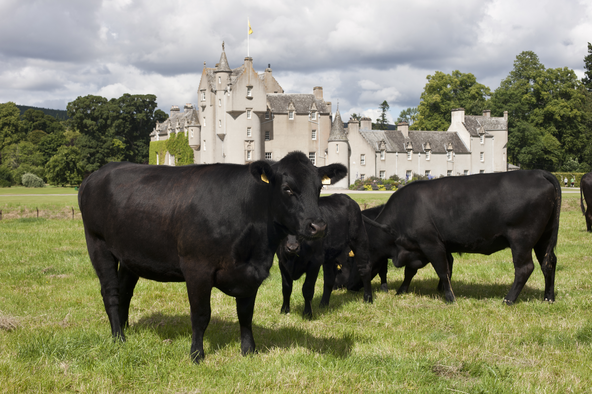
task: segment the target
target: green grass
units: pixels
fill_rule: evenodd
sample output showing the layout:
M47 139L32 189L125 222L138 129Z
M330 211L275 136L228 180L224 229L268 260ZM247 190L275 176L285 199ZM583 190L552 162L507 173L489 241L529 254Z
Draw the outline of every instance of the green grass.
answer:
M281 277L276 264L260 289L254 315L254 334L259 354L242 358L234 299L214 290L212 297L212 319L205 336L206 358L200 366L189 361L191 329L186 291L184 283L159 283L146 280L139 281L130 311L131 324L125 344L111 342L108 321L100 295L100 286L87 255L81 220L21 218L0 221L0 392L288 392L535 393L588 392L592 378L592 234L586 233L578 195L564 194L559 240L555 304L543 303L544 280L538 264L516 304L510 308L501 303L514 277L509 250L490 255L456 255L452 284L458 302L448 306L436 290L437 279L431 265L419 271L407 295L395 296L395 291L402 281L403 271L389 267L389 294L378 293L379 279L374 279L374 305L362 303L362 294L335 290L328 309L318 309L323 283L319 279L313 304L314 320L302 320L301 280L294 285L291 315L281 315ZM389 196L366 194L351 194L358 201L370 205Z
M73 187L68 187L48 186L41 188L29 188L22 186L15 186L8 188L0 188L0 196L11 195L37 194L39 195L54 194L73 194L77 195L78 191Z

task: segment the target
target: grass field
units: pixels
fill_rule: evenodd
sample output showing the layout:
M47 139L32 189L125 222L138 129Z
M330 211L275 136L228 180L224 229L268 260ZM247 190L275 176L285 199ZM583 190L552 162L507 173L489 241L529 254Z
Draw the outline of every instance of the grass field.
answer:
M193 365L189 358L191 331L185 284L139 280L132 303L127 343L113 343L100 294L100 286L87 255L81 220L26 217L0 220L0 392L169 392L180 393L233 392L344 392L477 393L542 393L591 392L592 372L592 235L585 232L584 220L579 207L579 195L565 193L557 251L556 303L543 303L544 280L538 264L516 304L510 308L501 303L514 278L509 250L490 255L456 255L452 285L458 302L447 305L436 290L437 279L431 265L421 270L412 282L410 295L396 296L395 291L402 281L403 272L390 266L387 294L378 292L379 278L374 278L374 304L363 304L361 292L334 291L329 309L319 310L322 280L317 283L312 321L301 319L303 304L297 281L292 298L292 314L281 316L281 277L276 264L259 291L253 322L258 354L247 357L240 356L239 329L233 299L214 289L212 300L212 319L205 336L206 359L199 365ZM389 195L352 194L360 204L374 205L386 201ZM43 203L47 197L40 196L33 205Z

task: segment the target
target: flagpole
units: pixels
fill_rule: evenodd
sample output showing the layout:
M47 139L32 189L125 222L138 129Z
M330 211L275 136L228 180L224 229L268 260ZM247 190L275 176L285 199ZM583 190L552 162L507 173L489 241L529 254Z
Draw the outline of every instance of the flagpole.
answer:
M250 21L248 17L248 27L249 27L247 35L248 35L248 46L247 57L250 57Z

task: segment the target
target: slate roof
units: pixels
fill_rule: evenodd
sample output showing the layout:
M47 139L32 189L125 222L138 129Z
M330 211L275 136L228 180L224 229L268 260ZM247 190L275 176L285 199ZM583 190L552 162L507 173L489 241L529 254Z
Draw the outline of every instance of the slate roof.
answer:
M293 104L297 114L308 114L314 102L319 113L328 113L329 109L324 100L317 100L313 94L297 94L275 93L267 93L267 101L273 113L287 113L291 101Z
M479 137L480 130L482 133L486 133L489 131L499 131L508 129L508 122L502 117L496 117L474 116L466 115L464 123L465 127L469 132L472 137Z
M172 111L170 117L162 123L157 124L152 132L149 136L156 136L156 131L160 135L168 135L169 127L172 131L177 132L177 126L179 126L179 131L184 131L185 127L190 125L194 126L200 124L198 110L194 108L187 108L186 106L184 112L176 111Z
M339 110L337 110L331 129L328 141L346 141L348 140L340 114Z
M413 153L421 153L425 152L425 145L429 142L432 153L446 153L448 144L451 143L454 153L470 153L456 132L430 131L409 131L409 137L405 138L401 131L395 130L391 131L387 130L371 130L363 129L359 132L373 148L375 151L379 151L381 142L384 141L387 152L392 152L407 153L406 146L407 142L411 142Z

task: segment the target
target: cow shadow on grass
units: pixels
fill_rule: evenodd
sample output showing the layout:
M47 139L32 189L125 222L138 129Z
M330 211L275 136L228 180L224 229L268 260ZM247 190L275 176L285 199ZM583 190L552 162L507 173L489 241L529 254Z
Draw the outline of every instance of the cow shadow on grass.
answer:
M457 298L488 299L498 299L502 301L509 291L512 285L512 280L507 283L477 283L469 281L457 280L453 278L451 282L453 292ZM409 288L409 294L413 294L437 297L439 297L444 301L443 294L437 290L438 279L414 279ZM542 288L529 286L527 281L516 302L518 302L536 299L542 300L544 296L544 284ZM396 292L403 281L388 281L389 294L396 296Z
M355 342L354 334L346 332L337 337L333 336L318 336L311 334L307 329L294 326L272 328L253 324L253 333L256 343L258 353L265 353L274 348L290 349L296 347L303 347L315 353L326 354L342 358L346 357L350 354ZM189 315L168 315L157 312L143 317L131 326L131 331L146 330L153 330L163 341L177 339L183 337L191 337L191 323ZM240 350L240 328L237 320L228 320L212 316L204 337L204 344L209 343L213 351L230 346L235 346Z

